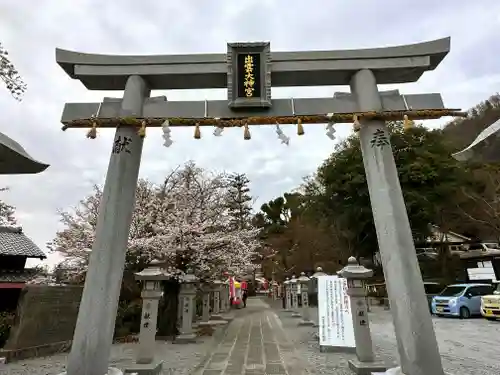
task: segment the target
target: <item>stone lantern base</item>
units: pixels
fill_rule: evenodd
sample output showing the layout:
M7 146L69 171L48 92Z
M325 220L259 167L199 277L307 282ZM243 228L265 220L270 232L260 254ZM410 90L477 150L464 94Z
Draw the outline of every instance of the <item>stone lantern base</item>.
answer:
M227 320L212 320L212 319L206 322L201 322L197 323L198 327L209 326L216 326L229 324Z
M163 361L159 361L161 362L154 362L147 364L134 364L128 367L124 370L124 374L150 375L157 375L161 374Z
M210 320L212 321L225 322L231 322L234 318L235 317L231 315L221 314L215 314L210 316Z
M120 370L114 367L110 367L109 366L108 371L105 375L123 375L123 372ZM59 374L60 375L67 375L67 372L65 371Z
M294 318L300 318L302 317L300 313L296 311L293 311L291 317Z
M219 313L215 314L213 314L210 316L210 320L217 321L225 320L223 316Z
M303 320L299 321L298 325L301 326L315 326L315 323L311 320L307 320L301 319Z
M183 344L196 343L197 341L197 335L194 333L189 333L187 334L181 334L177 336L173 342L173 343L178 344Z
M389 366L384 362L377 360L370 362L360 362L358 359L348 360L349 368L358 375L372 375L372 373L383 373L389 368L395 366Z

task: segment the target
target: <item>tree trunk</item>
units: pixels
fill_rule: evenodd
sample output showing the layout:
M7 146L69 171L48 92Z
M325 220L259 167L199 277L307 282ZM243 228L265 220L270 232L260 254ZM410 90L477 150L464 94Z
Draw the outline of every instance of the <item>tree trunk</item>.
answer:
M178 304L180 285L177 280L167 280L162 283L164 294L159 307L158 324L158 336L164 338L169 338L174 339L178 334L177 322L178 316Z

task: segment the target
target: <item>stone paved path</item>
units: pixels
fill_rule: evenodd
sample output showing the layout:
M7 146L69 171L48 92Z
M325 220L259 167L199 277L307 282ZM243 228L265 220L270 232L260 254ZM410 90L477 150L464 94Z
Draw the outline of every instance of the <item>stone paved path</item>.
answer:
M228 328L225 336L220 343L194 373L194 375L305 375L311 373L307 367L306 362L302 360L292 341L287 337L280 320L274 311L262 300L258 298L250 298L244 311L240 311Z

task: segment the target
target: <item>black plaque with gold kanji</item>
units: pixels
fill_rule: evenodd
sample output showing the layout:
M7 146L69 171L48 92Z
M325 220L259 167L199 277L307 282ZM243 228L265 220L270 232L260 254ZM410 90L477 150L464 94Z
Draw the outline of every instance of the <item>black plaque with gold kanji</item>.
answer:
M260 68L261 58L260 54L243 53L237 55L237 70L236 75L238 82L238 98L261 98L261 81Z
M228 51L227 55L228 73L227 78L229 107L235 109L256 108L268 108L272 106L271 97L271 59L270 44L267 42L252 42L250 43L228 43Z

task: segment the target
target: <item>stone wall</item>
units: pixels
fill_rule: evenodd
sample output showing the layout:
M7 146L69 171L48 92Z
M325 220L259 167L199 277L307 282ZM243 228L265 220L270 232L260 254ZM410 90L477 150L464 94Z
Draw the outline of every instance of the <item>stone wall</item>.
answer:
M53 347L62 348L68 348L72 339L76 321L83 288L79 286L53 286L31 285L24 288L19 301L15 324L11 331L7 342L0 355L9 359L18 358L24 358L41 354L48 354L43 348Z

